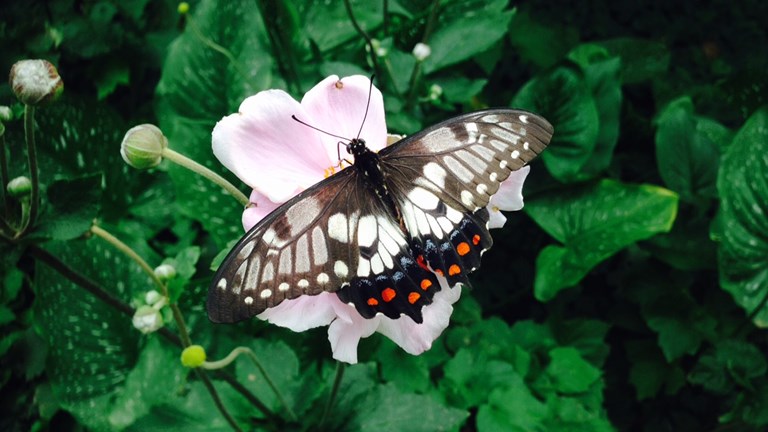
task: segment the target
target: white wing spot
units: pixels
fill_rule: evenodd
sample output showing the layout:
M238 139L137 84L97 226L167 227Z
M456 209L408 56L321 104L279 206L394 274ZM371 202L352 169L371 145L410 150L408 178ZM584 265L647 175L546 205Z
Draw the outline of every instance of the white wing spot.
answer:
M430 181L440 188L445 188L445 179L447 174L444 168L438 164L434 162L428 162L423 168L423 172L425 177Z
M347 219L345 215L341 213L337 213L329 217L328 222L328 236L340 242L344 243L348 243L348 228Z
M320 211L320 205L317 199L311 198L307 198L299 204L289 208L285 213L290 229L291 236L295 236L307 228L314 220L317 215Z
M530 144L528 142L524 142L523 147L525 151L529 150Z
M502 160L499 165L502 169L506 168L508 164L506 160Z
M251 305L253 302L254 301L252 297L249 296L244 298L244 303L247 305Z
M311 269L308 235L304 234L296 241L295 246L296 250L295 257L295 273L307 273Z
M269 289L264 289L260 294L260 296L263 300L272 296L272 291Z
M455 176L458 177L461 182L468 183L472 181L475 175L469 170L460 162L451 156L446 156L442 159Z
M278 290L281 292L285 292L289 290L290 286L288 283L284 282L278 286Z
M528 123L528 116L526 115L520 115L519 118L522 123Z
M238 258L243 259L247 258L251 253L255 245L255 241L252 240L245 244L241 249L238 254Z
M341 261L342 260L337 260L334 264L334 273L340 278L346 278L348 274L348 267L345 262Z
M466 190L463 190L460 195L462 203L469 208L474 208L474 202L472 193Z
M304 289L308 287L309 287L309 282L305 279L300 279L297 284L300 288Z
M488 188L486 184L481 183L477 185L476 189L479 194L487 194L487 192Z
M468 143L473 143L477 141L478 129L476 124L471 122L465 125L466 130L468 134Z
M222 289L220 290L225 290L227 285L227 280L223 278L219 280L217 284L217 288Z
M435 195L428 191L420 187L416 187L408 193L408 199L421 208L427 210L431 210L436 208L438 204L439 200Z
M370 261L371 263L371 269L374 274L380 274L383 272L384 268L383 260L381 259L380 254L377 254L372 257Z
M497 180L498 176L496 172L492 172L489 177L490 177L490 180L495 182Z
M514 150L511 154L511 156L513 159L517 159L520 155L520 152L518 150Z
M361 258L360 257L357 271L357 275L360 277L365 277L369 275L370 273L370 263L369 259Z
M368 215L361 218L358 225L358 244L364 247L368 247L372 246L377 236L377 226L375 217L371 215Z
M317 277L317 282L322 285L328 283L330 279L328 275L325 273L319 273Z

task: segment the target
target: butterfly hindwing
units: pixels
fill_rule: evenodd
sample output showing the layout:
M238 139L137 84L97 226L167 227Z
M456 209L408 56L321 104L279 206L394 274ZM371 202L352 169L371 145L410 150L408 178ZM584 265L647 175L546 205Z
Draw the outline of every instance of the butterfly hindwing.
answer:
M430 267L447 278L449 285L467 281L466 274L479 267L481 254L492 246L492 240L487 228L488 214L485 207L502 182L514 171L524 166L546 147L552 134L552 127L542 118L531 113L515 110L488 110L469 114L446 121L405 139L380 152L383 168L389 175L391 192L400 204L405 224L411 237L414 249L424 256Z

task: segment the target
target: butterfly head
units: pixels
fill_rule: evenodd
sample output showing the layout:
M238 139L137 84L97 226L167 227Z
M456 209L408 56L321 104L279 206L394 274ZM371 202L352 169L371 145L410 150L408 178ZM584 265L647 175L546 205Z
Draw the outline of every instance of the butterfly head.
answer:
M370 151L367 147L364 139L358 138L354 138L346 145L348 153L356 157L364 154Z

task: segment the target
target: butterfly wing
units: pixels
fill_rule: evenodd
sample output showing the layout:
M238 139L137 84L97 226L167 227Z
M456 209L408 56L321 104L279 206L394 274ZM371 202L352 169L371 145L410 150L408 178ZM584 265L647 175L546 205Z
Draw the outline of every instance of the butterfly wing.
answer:
M493 244L487 228L488 213L485 208L500 185L512 172L521 168L537 156L547 145L553 133L553 127L542 117L525 111L502 109L495 109L476 112L453 118L407 138L380 152L382 168L387 174L389 189L400 206L404 221L411 238L411 249L437 273L447 277L449 285L466 281L466 274L479 267L481 254Z
M214 322L234 322L249 318L288 299L304 295L315 295L325 291L339 293L340 298L364 311L364 316L371 317L380 312L397 319L403 312L421 322L421 307L430 302L439 285L434 275L414 261L406 236L399 224L373 195L354 168L348 168L301 193L281 206L253 227L230 252L216 273L208 293L207 308L209 318Z

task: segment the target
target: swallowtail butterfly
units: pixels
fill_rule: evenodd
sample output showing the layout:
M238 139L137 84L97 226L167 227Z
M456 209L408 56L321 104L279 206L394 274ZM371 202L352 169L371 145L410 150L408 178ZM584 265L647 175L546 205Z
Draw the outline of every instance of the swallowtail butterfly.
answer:
M371 318L380 313L393 319L406 315L418 323L422 323L422 307L431 303L434 295L440 288L436 275L444 276L450 286L467 282L467 274L479 268L481 255L492 246L492 240L487 227L489 216L486 206L502 181L536 157L547 146L554 129L545 119L529 112L505 109L491 109L458 116L421 131L375 153L368 149L363 139L352 139L346 146L354 158L353 164L292 198L258 223L237 243L218 270L209 290L207 305L208 317L215 322L236 322L253 316L288 299L334 291L343 302L353 305L363 317Z

